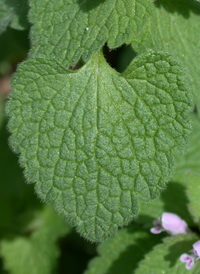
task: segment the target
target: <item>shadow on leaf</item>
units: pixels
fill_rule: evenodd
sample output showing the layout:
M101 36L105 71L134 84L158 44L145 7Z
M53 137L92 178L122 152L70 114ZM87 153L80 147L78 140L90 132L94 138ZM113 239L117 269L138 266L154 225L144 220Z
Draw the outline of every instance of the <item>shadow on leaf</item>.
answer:
M1 178L0 191L0 237L12 237L18 235L27 234L26 228L29 223L34 217L34 211L42 207L42 203L37 198L34 192L34 186L25 184L25 180L23 177L22 170L19 166L17 156L12 153L8 146L8 138L9 134L6 130L6 126L4 122L4 126L0 129L0 149L2 157L0 159L0 174Z
M188 252L192 249L192 245L194 244L194 240L193 239L191 240L187 240L178 242L169 247L169 252L164 258L165 260L170 261L170 267L174 267L177 262L177 260L183 253L187 253Z
M200 3L195 0L189 0L191 1L185 0L176 0L178 1L170 0L157 0L156 2L155 0L155 5L158 9L159 8L162 6L164 7L167 12L171 13L175 13L176 12L180 14L185 18L188 19L190 16L190 12L200 15Z
M174 213L178 215L187 222L188 225L193 227L194 223L192 218L189 212L187 207L188 201L187 197L185 193L186 189L182 184L175 182L170 182L167 187L165 191L166 192L163 192L159 198L146 204L147 203L142 203L141 205L141 209L140 213L135 221L137 223L141 224L146 228L150 229L153 226L152 221L161 217L164 212L169 212Z
M132 274L134 270L138 267L138 263L143 259L144 259L145 254L152 250L153 247L161 241L162 236L160 235L153 235L149 232L147 232L145 236L143 235L142 235L136 239L134 244L130 244L125 251L120 254L117 260L113 262L109 269L107 270L106 274L117 274L121 273ZM131 226L127 229L129 234L137 233L141 231L141 227L137 230Z
M188 205L188 200L186 194L185 195L186 188L182 185L179 183L174 182L170 182L167 188L166 192L162 193L160 198L164 203L164 212L170 212L174 213L178 215L188 223L193 225L193 221L191 216L188 210L187 203Z
M88 12L93 9L94 9L106 1L104 0L77 0L78 4L80 5L80 9L84 11L84 12Z

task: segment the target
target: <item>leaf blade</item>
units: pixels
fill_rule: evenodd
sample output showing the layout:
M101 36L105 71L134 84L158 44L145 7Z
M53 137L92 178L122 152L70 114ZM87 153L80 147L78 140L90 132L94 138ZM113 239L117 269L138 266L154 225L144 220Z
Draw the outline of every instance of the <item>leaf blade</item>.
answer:
M112 274L123 273L129 274L133 273L133 270L137 268L137 264L152 247L160 241L160 237L153 235L149 231L143 230L138 225L132 224L131 226L120 231L112 238L101 244L97 247L98 256L94 257L89 263L88 267L84 274Z
M26 0L21 0L20 2L15 0L8 0L10 1L1 0L0 3L0 34L4 32L6 30L7 26L9 26L15 29L22 30L27 29L28 27L27 15L28 11L28 5Z
M159 0L154 3L154 10L153 15L143 30L143 35L139 35L132 43L133 48L140 53L148 49L163 50L174 54L182 63L186 67L192 90L197 110L200 106L199 85L199 65L200 59L199 50L200 46L199 39L199 31L200 23L199 19L200 13L200 3L197 1L171 1Z
M188 198L188 208L193 218L194 222L198 223L199 225L199 211L200 207L198 193L199 186L200 180L200 175L199 171L200 167L200 163L199 160L200 156L199 137L200 137L199 130L200 122L198 117L196 114L192 114L193 130L190 141L188 149L185 155L177 159L177 169L175 174L174 175L174 180L178 181L182 181L186 188L186 194Z
M28 181L36 182L36 190L40 198L48 202L54 201L57 211L63 214L69 223L77 227L78 232L85 237L93 241L104 241L108 236L116 234L118 226L127 225L138 212L138 199L148 201L158 196L168 180L173 170L173 156L184 151L187 141L187 136L190 132L190 122L187 116L191 105L188 89L183 70L167 53L155 53L151 51L135 59L125 74L121 75L109 67L101 54L94 55L92 59L82 68L75 72L69 71L61 67L57 63L42 59L29 60L19 67L19 71L12 81L14 90L7 105L7 112L10 117L9 128L12 134L10 141L16 152L21 153L20 161L25 169L25 174ZM152 78L145 66L159 72L159 80ZM165 77L165 70L169 70L175 77ZM137 74L142 71L143 79L138 79ZM165 60L160 68L157 64L160 60ZM160 87L156 87L154 83L159 83ZM168 115L170 105L171 117ZM174 79L179 83L174 85ZM171 96L175 96L175 101Z
M138 269L134 272L135 274L144 273L150 269L156 274L161 273L165 274L168 273L175 274L184 273L188 273L188 271L185 267L185 264L179 261L179 259L182 254L187 253L191 250L193 244L199 239L194 235L177 235L179 236L165 238L163 243L156 246L152 251L147 254L145 259L140 263ZM194 267L191 271L191 273L198 273L198 263L196 263Z
M107 41L109 48L116 48L120 46L124 43L130 43L134 36L134 32L139 32L148 19L152 9L152 4L150 0L146 1L140 0L118 0L116 1L112 0L100 1L88 0L83 2L75 0L67 0L54 3L50 0L46 0L42 2L38 0L31 0L30 20L34 25L32 28L31 34L33 47L31 51L31 57L52 57L67 67L75 65L83 55L84 62L94 53L98 52ZM41 23L43 27L41 29Z
M45 205L41 211L36 213L35 219L29 225L27 228L27 231L33 231L29 237L19 235L15 237L11 240L5 238L1 240L1 255L3 259L4 268L12 274L17 274L19 273L24 274L28 272L31 274L49 274L55 269L57 261L59 254L59 249L57 245L57 240L70 232L70 228L69 227L60 216L58 216L52 206Z

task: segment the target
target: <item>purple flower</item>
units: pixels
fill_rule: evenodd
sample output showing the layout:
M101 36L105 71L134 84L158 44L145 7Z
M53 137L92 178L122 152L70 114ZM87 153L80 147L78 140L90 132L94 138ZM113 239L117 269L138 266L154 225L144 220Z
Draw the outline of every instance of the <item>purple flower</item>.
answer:
M194 262L200 259L200 241L199 241L194 244L193 245L194 250L193 248L190 252L192 254L190 255L186 254L182 254L180 257L180 261L186 263L186 269L190 270L191 269L194 267Z
M156 226L150 229L151 233L156 234L158 234L162 232L163 230L164 232L163 226L162 228L161 219L160 221L161 217L159 220L154 220L153 223L154 226Z
M185 261L186 265L186 269L189 270L194 267L194 257L187 254L182 254L180 258L180 261L184 263Z
M154 234L158 234L164 231L168 232L170 235L185 234L188 232L188 228L187 223L183 220L177 215L172 213L168 213L166 212L164 213L163 213L161 218L159 220L155 220L153 223L155 227L151 228L150 232L151 231ZM199 250L200 252L200 249Z
M196 242L193 246L193 247L196 253L196 256L197 254L200 259L200 241Z

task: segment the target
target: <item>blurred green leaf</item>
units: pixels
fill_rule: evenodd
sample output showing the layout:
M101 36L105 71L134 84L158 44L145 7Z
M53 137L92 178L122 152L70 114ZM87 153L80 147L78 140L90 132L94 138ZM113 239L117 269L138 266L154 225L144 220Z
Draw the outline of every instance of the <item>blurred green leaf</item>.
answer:
M193 130L190 136L189 145L187 150L186 153L182 156L176 159L177 165L176 169L176 173L174 175L174 179L175 181L179 181L183 179L183 183L187 183L184 178L185 178L185 174L189 172L195 172L195 173L200 175L200 125L200 120L197 115L194 112L191 116L193 125Z
M133 274L144 274L148 273L159 274L189 274L187 273L195 274L199 273L199 265L197 261L195 265L189 273L185 267L185 263L180 262L180 256L184 253L188 253L192 249L192 245L198 240L196 236L191 234L185 235L184 234L173 237L168 237L164 239L163 243L158 245L150 252L146 255L144 260L140 263L138 268Z
M188 204L188 208L196 223L200 224L200 174L198 174L194 172L189 172L189 170L186 176L187 189L186 192L189 202Z
M4 267L11 274L48 274L52 273L52 270L56 268L57 263L57 259L60 253L57 245L56 244L57 240L65 235L70 232L70 228L62 218L57 214L52 206L45 205L42 210L37 213L35 218L32 222L27 228L27 236L19 236L12 239L3 239L1 242L1 247L0 252L3 259Z
M29 26L27 18L28 8L28 1L26 0L0 0L0 34L6 30L7 26L9 26L15 29L22 30L26 29Z
M143 229L137 225L133 224L129 227L125 228L117 233L115 236L109 239L105 242L99 245L97 249L98 253L98 256L91 260L88 266L88 269L83 274L120 274L124 273L127 274L132 274L134 269L137 267L139 261L144 258L145 253L151 250L155 244L159 243L161 238L160 235L152 235L150 232ZM144 272L145 274L150 272Z
M153 225L153 220L155 220L159 218L163 213L164 212L170 212L174 213L178 215L187 222L187 224L191 226L194 225L190 212L189 212L187 207L188 201L188 199L185 192L186 188L184 184L178 183L173 181L168 184L166 191L163 192L160 197L153 201L147 204L148 203L140 203L140 209L138 217L135 221L136 222L144 225L145 228L151 228Z
M42 206L42 205L34 193L34 189L32 185L25 184L25 180L22 173L22 169L19 167L18 160L17 156L13 154L8 145L8 137L9 135L6 129L6 121L4 121L4 125L0 131L0 176L1 180L0 187L0 238L12 234L19 233L23 233L23 230L27 223L32 219L34 210Z
M55 211L52 206L42 204L37 198L32 185L26 185L23 177L21 168L19 166L17 158L8 147L8 135L5 122L4 121L4 126L0 132L0 150L1 154L0 161L0 174L1 178L0 191L0 221L1 255L3 258L5 268L11 272L8 273L36 273L49 274L51 269L56 265L56 260L59 254L59 250L56 245L57 239L67 234L70 230L64 219L59 216Z
M174 176L174 180L181 182L185 185L186 189L186 193L189 201L188 207L190 212L193 217L195 222L200 222L200 201L199 197L200 189L200 129L200 121L196 114L192 114L193 126L193 132L190 139L190 144L187 151L185 155L177 159L177 167L176 172Z

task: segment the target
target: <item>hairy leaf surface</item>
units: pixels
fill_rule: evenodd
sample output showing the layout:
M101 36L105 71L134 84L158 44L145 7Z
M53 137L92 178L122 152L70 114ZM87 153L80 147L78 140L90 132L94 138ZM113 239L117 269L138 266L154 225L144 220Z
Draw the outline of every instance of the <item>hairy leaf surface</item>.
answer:
M97 52L107 41L109 48L116 48L120 46L124 43L129 43L134 40L135 32L139 33L148 20L153 7L151 0L88 0L84 1L78 0L66 0L62 1L46 0L30 0L31 9L30 16L30 20L34 25L31 32L32 43L33 47L31 51L31 57L53 57L59 62L67 66L76 64L83 55L84 61L88 59L92 52Z
M20 162L25 169L25 175L28 181L35 182L38 195L44 200L48 202L54 201L57 210L85 237L94 241L101 241L117 232L117 227L128 224L137 213L138 209L138 199L146 201L156 198L165 187L173 171L173 158L184 151L190 129L190 122L188 114L191 108L190 91L184 71L170 55L150 51L136 58L122 75L113 70L106 62L102 54L97 54L83 67L77 71L68 71L55 62L42 59L30 60L19 66L19 71L12 80L13 91L7 106L7 112L10 118L9 128L12 133L11 144L15 151L21 154Z
M199 90L200 82L200 69L199 65L200 61L200 37L199 33L200 25L200 5L199 1L189 0L158 0L154 2L154 11L153 15L146 26L145 25L143 35L140 34L132 43L133 48L141 53L142 51L151 48L158 50L166 51L173 54L182 61L189 74L189 79L192 87L192 91L194 95L195 103L198 107L198 111L200 108L200 94Z
M139 268L133 274L142 274L146 273L161 274L188 274L188 270L185 267L185 263L180 262L180 256L184 253L190 254L189 251L193 248L192 245L198 240L195 235L189 234L191 235L177 235L179 236L165 238L163 243L156 246L152 251L148 253L143 261L139 264ZM195 274L199 273L199 265L197 261L194 267L189 273ZM148 271L151 270L151 272Z
M6 30L7 26L9 26L15 29L22 30L28 28L28 23L27 19L28 7L27 0L19 0L21 1L15 0L0 0L0 34Z

